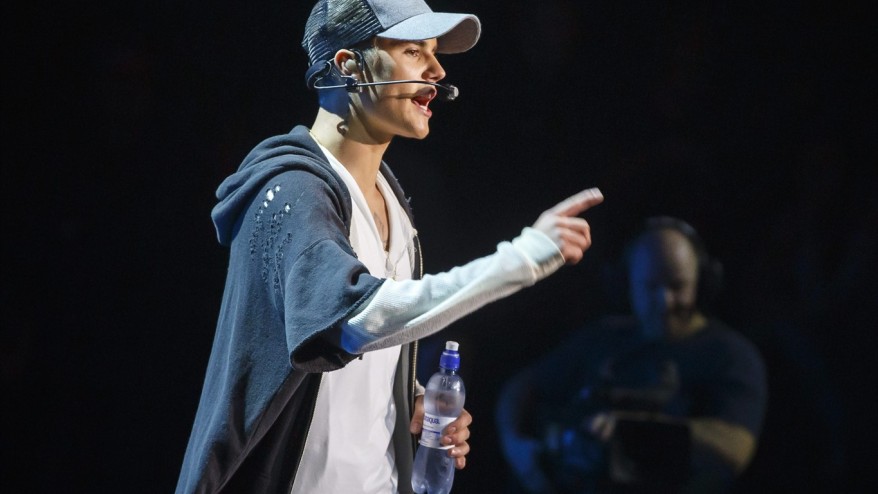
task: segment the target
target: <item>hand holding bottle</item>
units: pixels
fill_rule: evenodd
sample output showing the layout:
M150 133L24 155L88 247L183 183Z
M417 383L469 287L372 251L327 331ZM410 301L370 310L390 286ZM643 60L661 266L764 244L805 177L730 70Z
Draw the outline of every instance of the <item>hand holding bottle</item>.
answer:
M449 455L455 458L455 467L462 470L466 465L466 456L470 451L470 447L467 441L470 436L469 426L472 422L472 415L464 408L461 415L447 426L443 432L441 442L444 446L454 445L449 451ZM414 413L410 426L410 432L415 435L420 434L423 426L424 410L423 395L416 397Z
M463 409L467 391L459 373L460 359L457 342L448 341L440 359L439 370L431 376L426 386L422 401L423 409L421 436L414 459L411 483L413 491L417 494L449 494L453 484L455 470L462 467L454 453L456 439L454 435L461 424L466 426L465 436L469 436L468 427L472 417L461 419L466 413Z

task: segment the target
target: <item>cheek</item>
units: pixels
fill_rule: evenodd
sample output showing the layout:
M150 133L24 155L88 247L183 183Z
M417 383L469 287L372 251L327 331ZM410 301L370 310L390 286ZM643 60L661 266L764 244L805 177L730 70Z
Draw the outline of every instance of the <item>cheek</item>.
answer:
M395 73L397 65L393 58L386 54L383 54L377 58L371 69L373 77L378 80L387 80L398 79L401 77L395 77Z

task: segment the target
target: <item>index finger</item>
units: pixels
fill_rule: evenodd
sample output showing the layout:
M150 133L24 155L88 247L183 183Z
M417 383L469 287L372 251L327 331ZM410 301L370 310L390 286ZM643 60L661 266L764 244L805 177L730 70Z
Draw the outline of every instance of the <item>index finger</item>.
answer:
M598 188L594 187L582 191L567 198L559 203L551 209L553 213L564 216L575 216L584 211L602 202L604 198L602 194Z

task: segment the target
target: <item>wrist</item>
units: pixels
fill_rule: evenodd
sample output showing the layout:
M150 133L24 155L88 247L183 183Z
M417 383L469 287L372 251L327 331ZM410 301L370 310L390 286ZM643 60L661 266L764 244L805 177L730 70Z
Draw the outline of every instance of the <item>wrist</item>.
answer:
M532 227L525 227L520 235L511 241L513 246L519 252L528 260L533 270L535 281L539 281L553 273L563 266L565 261L563 256L557 245L546 234Z

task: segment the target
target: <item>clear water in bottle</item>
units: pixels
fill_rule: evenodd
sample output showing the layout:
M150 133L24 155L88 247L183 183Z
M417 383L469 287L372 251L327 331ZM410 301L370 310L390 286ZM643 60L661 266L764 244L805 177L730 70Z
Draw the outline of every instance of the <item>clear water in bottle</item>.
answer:
M425 413L424 424L413 468L412 483L413 490L418 494L448 494L451 490L455 473L454 459L448 456L448 451L452 446L443 446L440 442L442 432L447 425L461 415L465 399L465 387L461 378L457 373L459 362L458 343L449 340L440 359L440 368L430 379L427 384L424 399Z

